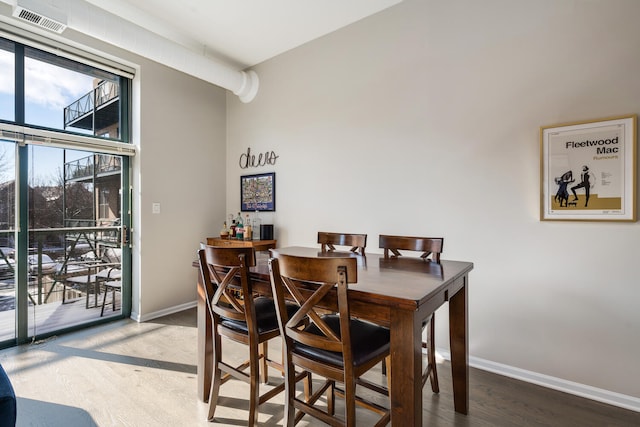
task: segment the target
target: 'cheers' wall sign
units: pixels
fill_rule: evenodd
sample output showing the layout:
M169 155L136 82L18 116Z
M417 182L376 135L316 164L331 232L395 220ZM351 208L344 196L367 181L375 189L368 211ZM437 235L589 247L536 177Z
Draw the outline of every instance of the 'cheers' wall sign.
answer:
M268 165L275 165L276 161L279 156L276 155L274 151L267 151L267 152L258 154L257 156L251 153L250 148L248 148L246 153L241 154L239 161L239 165L241 169L246 169L250 167L256 168Z

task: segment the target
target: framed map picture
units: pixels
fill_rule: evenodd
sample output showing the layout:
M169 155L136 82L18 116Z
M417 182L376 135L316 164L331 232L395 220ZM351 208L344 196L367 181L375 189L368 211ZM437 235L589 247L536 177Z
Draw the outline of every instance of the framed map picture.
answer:
M261 174L240 176L241 206L241 211L275 211L275 206L276 196L275 191L276 187L275 180L275 173L265 173Z
M541 154L541 220L636 221L636 139L637 115L631 115L593 121L588 121L542 127L540 132Z

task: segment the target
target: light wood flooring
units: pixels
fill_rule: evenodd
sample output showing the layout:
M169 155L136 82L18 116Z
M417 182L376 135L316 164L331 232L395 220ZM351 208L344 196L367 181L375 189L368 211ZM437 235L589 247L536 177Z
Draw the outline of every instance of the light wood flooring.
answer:
M235 380L222 386L223 398L216 413L216 423L206 422L207 404L199 401L196 394L196 311L192 309L144 323L122 320L30 344L0 351L0 361L11 379L18 398L18 426L74 427L111 426L246 426L246 385ZM532 426L621 427L640 426L640 414L471 368L470 373L470 410L467 416L455 413L453 409L449 364L445 362L438 366L441 391L437 396L425 387L423 421L424 426L487 427L506 426ZM261 406L260 425L275 426L282 424L282 395ZM363 409L358 415L358 425L369 426L373 417ZM224 351L239 360L245 358L239 347L227 346ZM305 417L298 425L303 426L323 425ZM373 376L383 378L378 370ZM276 342L274 354L280 349Z

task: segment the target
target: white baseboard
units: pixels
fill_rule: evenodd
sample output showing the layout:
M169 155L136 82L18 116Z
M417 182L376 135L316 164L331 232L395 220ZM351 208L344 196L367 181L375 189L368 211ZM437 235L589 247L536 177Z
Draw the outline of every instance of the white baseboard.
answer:
M469 356L469 365L476 368L523 381L586 398L608 404L638 412L640 412L640 398L626 395L550 376L494 362L476 357ZM436 353L443 358L450 361L450 354L448 350L441 349L437 349Z
M148 321L164 316L179 312L184 310L193 308L197 306L197 301L194 301L160 310L152 313L148 313L142 316L138 313L132 311L130 318L138 322L144 322Z

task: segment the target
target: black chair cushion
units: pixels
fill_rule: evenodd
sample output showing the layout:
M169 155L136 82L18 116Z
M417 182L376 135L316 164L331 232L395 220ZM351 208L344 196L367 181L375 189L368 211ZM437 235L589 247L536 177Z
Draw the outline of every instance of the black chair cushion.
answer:
M262 297L255 297L254 302L258 329L258 333L264 333L279 329L277 318L275 304L272 298ZM224 327L248 334L248 328L246 322L223 318L220 325ZM298 306L287 302L286 307L290 318L297 311Z
M1 365L0 366L0 427L14 427L16 424L17 410L15 393L9 379Z
M367 322L356 319L351 319L351 341L354 364L358 366L388 351L390 346L390 334L389 329ZM344 367L344 362L342 353L329 351L311 347L294 341L293 352L334 366ZM340 320L338 315L333 314L323 316L323 319L332 330L340 337ZM323 334L315 324L311 323L305 329L305 331L322 336Z

